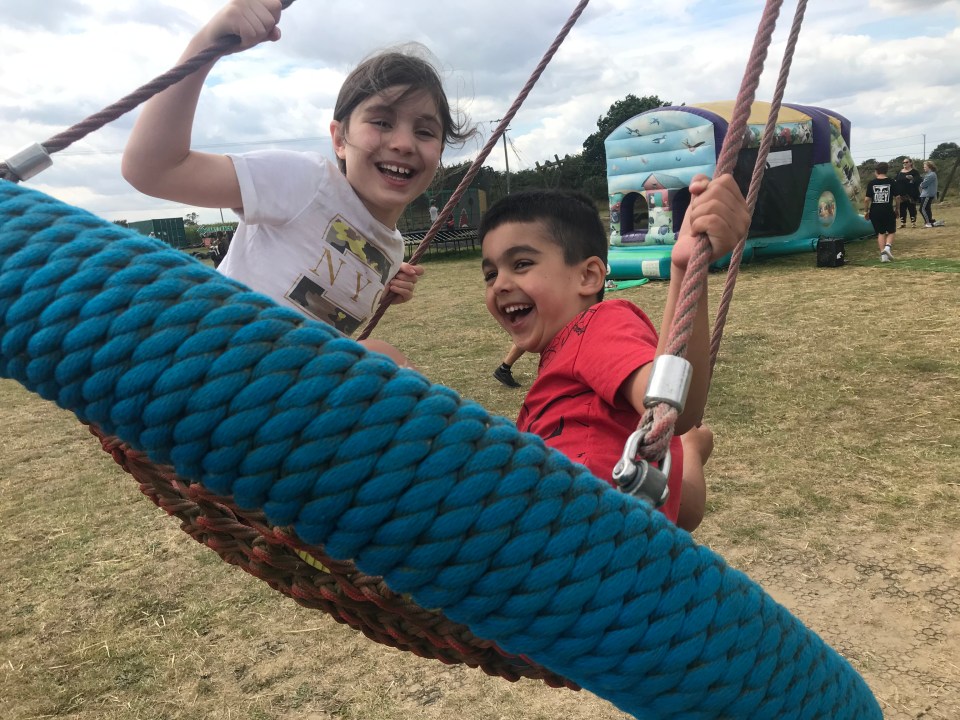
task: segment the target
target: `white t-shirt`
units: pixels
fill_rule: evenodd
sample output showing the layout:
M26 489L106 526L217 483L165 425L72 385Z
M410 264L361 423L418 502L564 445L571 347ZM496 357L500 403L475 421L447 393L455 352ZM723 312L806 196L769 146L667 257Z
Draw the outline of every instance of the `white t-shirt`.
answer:
M386 284L396 273L403 258L403 239L401 233L382 224L371 215L335 164L320 154L277 150L267 150L231 156L240 185L243 207L234 211L242 218L219 271L272 298L278 304L296 309L308 317L328 323L349 336L375 312Z

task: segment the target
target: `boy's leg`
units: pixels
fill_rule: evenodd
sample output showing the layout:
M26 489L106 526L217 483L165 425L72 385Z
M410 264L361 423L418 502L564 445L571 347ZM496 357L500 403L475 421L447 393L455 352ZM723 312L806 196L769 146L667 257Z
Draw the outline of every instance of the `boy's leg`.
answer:
M512 374L512 366L525 352L512 343L501 365L493 373L495 379L507 386L515 388L520 387L520 383L516 381Z
M683 450L683 467L680 505L678 515L677 526L689 532L695 530L701 523L705 512L706 486L704 466L713 450L714 439L712 431L705 425L692 428L680 437Z
M878 234L878 241L882 244L880 262L889 262L893 260L892 247L893 240L896 235L892 232L882 234Z

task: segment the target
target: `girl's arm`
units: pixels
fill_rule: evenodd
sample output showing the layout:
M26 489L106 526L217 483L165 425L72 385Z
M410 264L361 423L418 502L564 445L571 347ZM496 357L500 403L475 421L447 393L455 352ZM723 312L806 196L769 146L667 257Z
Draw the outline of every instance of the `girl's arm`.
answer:
M122 174L137 190L149 195L196 206L238 208L242 205L240 188L232 162L227 156L191 151L191 138L197 103L205 80L216 60L150 99L144 106L134 126L122 158ZM237 35L241 40L231 52L241 51L267 40L274 41L281 35L277 25L281 10L281 0L231 0L192 39L179 60L183 62L227 35Z

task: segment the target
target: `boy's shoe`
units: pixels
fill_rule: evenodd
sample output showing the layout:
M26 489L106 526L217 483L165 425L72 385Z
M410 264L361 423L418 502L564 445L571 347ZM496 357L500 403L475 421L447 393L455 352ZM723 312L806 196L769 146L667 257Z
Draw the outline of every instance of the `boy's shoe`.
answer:
M881 253L881 257L880 258L881 262L889 262L893 260L893 256L891 251L889 248L885 248Z
M512 374L511 369L500 366L494 371L493 375L496 379L507 387L516 388L521 387L520 383L516 381Z
M934 228L935 227L941 227L945 225L944 221L940 220L938 220L933 223Z
M912 228L917 228L917 226L916 221L913 221L912 224Z
M924 225L924 228L930 228L934 227L934 225L929 223L928 223Z
M906 227L906 221L902 222L901 223L899 226L902 230L903 229Z

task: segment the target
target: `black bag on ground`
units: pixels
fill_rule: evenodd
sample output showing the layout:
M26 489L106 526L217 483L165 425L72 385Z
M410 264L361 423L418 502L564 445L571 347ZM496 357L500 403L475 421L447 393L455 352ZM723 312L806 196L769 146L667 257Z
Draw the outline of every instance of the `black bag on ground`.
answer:
M817 254L817 267L837 267L845 265L845 253L844 240L841 238L826 238L822 237L818 239L816 250Z

